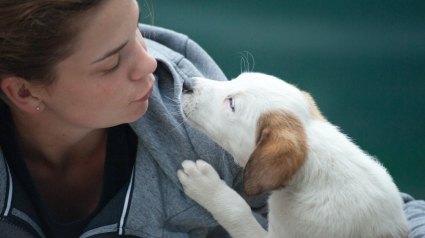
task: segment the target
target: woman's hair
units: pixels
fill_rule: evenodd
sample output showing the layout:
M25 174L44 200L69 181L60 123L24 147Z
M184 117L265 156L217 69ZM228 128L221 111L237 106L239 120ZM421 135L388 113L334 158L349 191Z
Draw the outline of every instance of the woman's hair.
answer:
M107 0L0 0L0 82L8 76L15 76L23 78L28 81L46 86L50 85L54 82L55 76L55 69L57 64L72 54L73 50L73 46L82 25L82 22L90 10L94 9ZM0 95L3 93L0 89Z

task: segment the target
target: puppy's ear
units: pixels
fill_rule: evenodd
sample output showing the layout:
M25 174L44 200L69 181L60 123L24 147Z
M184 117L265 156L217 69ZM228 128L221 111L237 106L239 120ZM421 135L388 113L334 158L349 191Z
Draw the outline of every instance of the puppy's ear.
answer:
M299 170L306 160L307 154L307 142L305 130L301 122L296 116L289 112L280 110L267 113L261 116L257 124L257 145L254 151L251 155L244 169L243 183L245 192L248 196L253 196L262 194L266 192L283 188L289 183L295 173Z

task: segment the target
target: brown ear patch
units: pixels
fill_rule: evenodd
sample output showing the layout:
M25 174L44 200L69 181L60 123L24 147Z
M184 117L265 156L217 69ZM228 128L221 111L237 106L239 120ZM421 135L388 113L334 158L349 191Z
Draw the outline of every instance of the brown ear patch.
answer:
M244 189L247 196L255 196L270 191L282 188L288 184L296 172L301 168L305 161L307 156L307 137L303 126L301 122L296 116L289 112L281 110L266 113L259 118L257 125L257 145L254 151L251 155L245 167L243 179Z
M311 95L309 93L302 91L301 92L304 96L308 102L309 103L310 111L311 114L313 119L319 120L327 122L326 118L322 115L315 102Z

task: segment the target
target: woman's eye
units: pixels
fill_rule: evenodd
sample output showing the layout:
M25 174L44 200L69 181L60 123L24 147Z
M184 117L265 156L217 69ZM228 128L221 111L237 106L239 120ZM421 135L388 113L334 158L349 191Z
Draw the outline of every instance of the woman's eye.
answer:
M121 57L119 57L118 61L115 66L111 68L104 71L106 74L111 73L117 69L119 68L121 60Z
M230 108L231 108L234 113L235 111L235 102L234 98L229 98L229 100Z

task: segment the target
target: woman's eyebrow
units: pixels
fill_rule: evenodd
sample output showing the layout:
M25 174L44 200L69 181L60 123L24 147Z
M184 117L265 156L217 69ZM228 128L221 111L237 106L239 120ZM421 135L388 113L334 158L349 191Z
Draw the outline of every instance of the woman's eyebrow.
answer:
M103 56L91 63L94 64L103 60L113 55L114 55L124 48L127 44L128 43L128 39L127 41L115 48L109 51Z
M114 55L119 52L119 51L125 47L128 42L128 40L119 46L106 53L105 55L91 63L93 64L97 63L113 55ZM137 25L140 21L141 17L141 13L140 6L138 6L138 18Z

